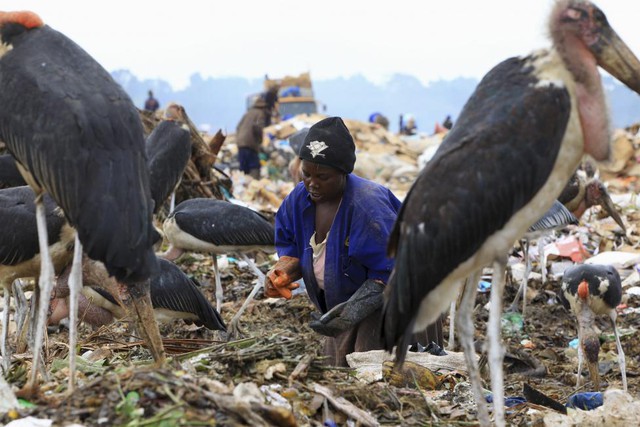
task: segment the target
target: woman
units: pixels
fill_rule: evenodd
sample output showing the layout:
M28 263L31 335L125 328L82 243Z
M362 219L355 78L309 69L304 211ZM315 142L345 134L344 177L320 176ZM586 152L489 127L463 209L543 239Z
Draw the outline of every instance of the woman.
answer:
M355 162L355 145L347 128L339 117L330 117L319 122L310 128L300 149L302 180L285 199L276 216L276 246L280 259L267 276L264 293L269 297L283 296L290 299L292 290L297 287L294 281L302 277L311 300L324 316L310 323L315 330L327 336L324 349L328 364L346 366L346 354L356 351L367 351L381 348L380 327L383 288L393 267L393 261L386 256L387 241L401 203L387 188L352 174Z

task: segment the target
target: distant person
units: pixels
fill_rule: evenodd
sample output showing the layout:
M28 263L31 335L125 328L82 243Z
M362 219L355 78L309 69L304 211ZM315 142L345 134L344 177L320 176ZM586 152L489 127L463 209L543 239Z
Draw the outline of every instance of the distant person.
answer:
M278 98L279 86L271 86L264 94L263 96L266 103L267 107L271 112L271 122L277 122L281 119L279 113L278 104L279 96Z
M450 115L447 115L442 125L445 128L449 130L452 128L453 124L452 120Z
M155 112L160 106L158 101L153 95L153 93L150 89L148 92L148 97L146 101L145 102L144 108L146 111Z
M417 135L417 127L414 116L410 114L400 115L400 135Z
M385 116L378 112L374 113L372 113L369 117L369 122L378 124L385 129L388 130L389 124L389 120Z
M271 124L271 118L277 97L277 91L274 96L273 91L268 91L256 100L252 107L244 114L237 126L236 133L236 141L238 148L238 153L239 169L256 180L260 178L260 164L259 153L261 148L263 136L263 129Z

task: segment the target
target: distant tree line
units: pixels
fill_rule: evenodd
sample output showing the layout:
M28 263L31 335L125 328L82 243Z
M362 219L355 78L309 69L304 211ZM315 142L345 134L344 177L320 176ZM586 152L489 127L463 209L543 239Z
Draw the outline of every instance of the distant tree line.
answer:
M413 114L420 132L431 134L436 122L442 122L448 114L455 120L479 81L471 78L462 78L435 81L425 85L416 77L404 74L396 74L383 84L376 84L359 75L348 77L313 81L316 98L326 106L326 114L337 115L351 119L366 121L371 113L380 112L391 121L391 131L397 131L400 114ZM246 109L246 97L262 90L262 79L249 79L238 77L203 78L199 73L193 74L187 87L180 90L173 90L170 84L164 80L154 79L141 80L127 70L112 71L113 77L123 86L138 107L142 107L150 88L163 106L172 101L183 104L192 120L200 127L215 132L218 128L228 133L234 133L237 124ZM640 122L640 97L606 75L604 81L611 112L612 124L616 129Z

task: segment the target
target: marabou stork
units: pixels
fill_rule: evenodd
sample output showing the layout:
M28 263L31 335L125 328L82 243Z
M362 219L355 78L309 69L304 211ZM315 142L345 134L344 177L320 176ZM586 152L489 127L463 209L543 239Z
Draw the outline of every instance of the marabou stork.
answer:
M22 174L38 196L36 206L42 263L39 281L40 295L32 372L23 392L31 395L36 389L37 371L54 274L48 251L44 206L39 200L46 191L63 210L68 221L76 230L74 262L77 266L71 280L70 389L74 389L76 304L81 278L80 268L83 249L91 258L104 262L110 274L126 284L131 295L129 309L137 311L139 328L150 348L156 363L161 364L165 358L159 331L153 315L149 294L149 278L158 268L152 246L159 236L152 226L152 208L142 126L138 112L128 95L94 59L70 39L45 24L35 12L0 12L0 136L15 159Z
M622 296L622 288L619 274L613 266L581 264L568 268L564 273L562 285L562 292L558 294L564 306L572 311L577 318L579 343L578 348L578 376L577 385L580 385L583 357L586 355L590 375L597 391L600 387L600 380L598 366L598 358L600 346L598 335L594 327L594 322L597 315L607 314L611 321L616 341L619 366L621 371L623 388L627 392L626 366L624 353L622 348L616 323L617 314L616 307L620 304Z
M570 224L577 224L578 220L571 213L563 204L556 200L548 211L537 221L531 225L523 237L520 241L520 245L523 250L523 255L525 262L525 270L522 281L513 302L508 310L514 312L518 310L518 302L521 296L524 295L522 313L524 318L526 303L526 293L528 280L531 270L531 262L529 256L529 248L531 240L537 239L554 230ZM455 338L454 331L456 307L457 300L451 303L450 316L450 324L448 348L452 350L455 348ZM469 282L468 286L475 286L475 282Z
M204 252L213 254L216 288L216 308L220 311L223 298L223 293L217 261L217 254L237 253L239 257L246 261L258 278L258 282L241 308L230 323L230 332L235 333L240 315L264 283L264 275L244 253L259 250L270 252L275 251L275 228L265 217L249 208L221 200L202 198L195 198L181 202L164 222L163 229L170 245L163 257L174 261L186 251Z
M197 280L186 275L173 262L159 258L159 271L150 278L150 294L155 316L158 323L167 323L180 318L188 324L194 323L198 326L203 326L209 329L226 331L226 327L222 318L200 290L200 285ZM103 264L99 262L87 260L86 256L83 262L83 285L79 302L80 320L96 327L108 324L116 318L125 318L127 313L122 306L122 287L118 285L114 278L109 276ZM69 267L58 277L51 302L48 324L56 324L69 315L68 301L69 293L68 283L70 271Z
M412 333L421 331L436 320L457 294L463 280L491 263L494 267L488 337L495 424L504 425L503 350L500 337L500 328L506 255L513 243L552 205L577 167L585 151L599 161L608 157L610 136L606 103L598 65L636 92L640 92L640 62L610 26L603 12L588 0L558 0L552 10L549 23L552 49L536 51L527 56L511 58L497 65L484 77L464 107L457 121L436 153L417 178L404 201L389 243L389 253L397 259L387 287L383 318L383 335L386 348L390 351L396 345L396 364L403 364ZM471 311L472 298L464 298L458 323L462 320L461 339L470 371L480 424L489 425L489 419L477 373L477 363L473 355ZM472 294L476 286L468 286Z
M509 309L511 311L517 311L518 303L521 296L523 300L522 315L524 318L526 306L526 295L528 282L528 278L531 272L531 261L529 255L529 249L531 240L539 239L555 230L571 225L577 225L579 221L560 201L556 200L546 214L535 223L529 227L527 231L521 240L521 244L525 261L525 270L522 282L514 299ZM540 257L543 267L543 271L546 270L544 263L545 258L543 254L544 245L539 240L538 245L540 252ZM543 283L545 275L543 272Z
M626 227L611 198L604 184L597 178L584 176L582 172L578 170L571 177L569 181L557 199L562 203L579 219L589 207L600 205L614 220L621 228L626 236Z
M27 186L0 189L0 282L4 291L4 309L2 317L2 325L1 348L3 360L3 369L7 372L10 366L10 352L7 345L11 288L13 282L18 278L37 277L40 273L40 252L36 222L35 192ZM43 200L45 211L49 247L55 272L59 272L72 260L75 232L68 224L62 211L48 195L44 195Z
M165 110L163 121L156 126L146 140L146 151L149 166L151 195L155 204L154 213L158 212L167 198L171 195L170 213L175 207L175 191L179 185L183 174L191 155L191 142L189 129L185 122L183 106L171 103Z
M7 188L27 185L26 181L25 181L17 167L14 158L9 154L0 155L0 188Z

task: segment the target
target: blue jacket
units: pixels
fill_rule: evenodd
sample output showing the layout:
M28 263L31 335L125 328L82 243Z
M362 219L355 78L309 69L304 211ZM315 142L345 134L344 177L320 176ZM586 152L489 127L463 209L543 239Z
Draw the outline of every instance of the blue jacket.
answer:
M299 258L305 284L309 297L320 311L324 313L336 305L349 299L366 279L379 279L386 283L393 267L393 260L386 256L387 243L401 203L388 188L350 173L347 177L343 198L330 231L326 248L325 263L324 292L317 284L313 270L312 250L309 244L310 239L315 230L315 205L311 201L303 183L299 183L283 202L276 215L276 248L279 256L289 256Z

